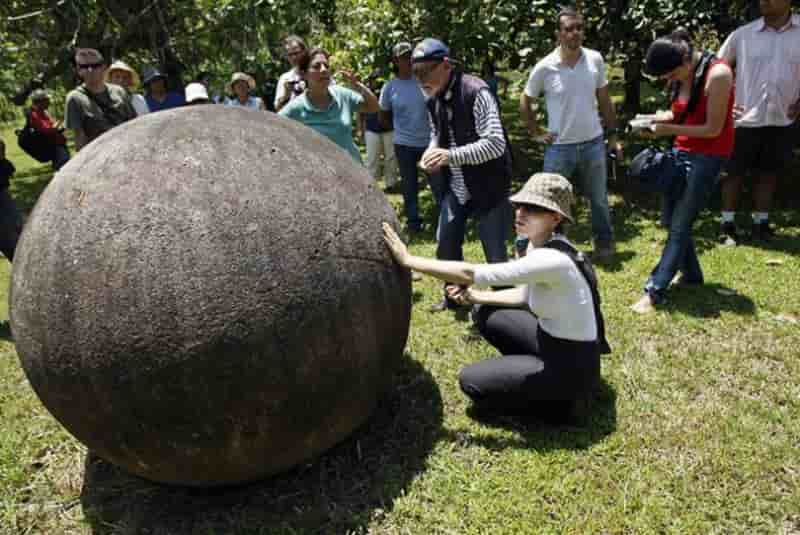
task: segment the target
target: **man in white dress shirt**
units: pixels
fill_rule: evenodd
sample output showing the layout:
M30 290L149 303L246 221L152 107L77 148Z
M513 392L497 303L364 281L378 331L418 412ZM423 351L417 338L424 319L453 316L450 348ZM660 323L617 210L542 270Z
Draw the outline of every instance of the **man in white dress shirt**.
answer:
M734 220L743 178L748 172L752 172L754 179L752 224L752 239L768 241L774 233L769 224L769 213L779 174L783 171L791 160L794 137L791 127L800 114L800 16L791 12L791 0L760 0L759 5L761 14L760 18L734 31L723 44L718 55L735 69L736 82L734 115L737 119L734 151L727 178L722 181L722 220L720 240L727 245L734 245L740 239Z

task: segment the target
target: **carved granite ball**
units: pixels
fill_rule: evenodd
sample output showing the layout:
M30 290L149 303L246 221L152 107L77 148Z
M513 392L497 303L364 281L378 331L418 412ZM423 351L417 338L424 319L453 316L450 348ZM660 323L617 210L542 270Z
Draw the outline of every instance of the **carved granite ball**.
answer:
M24 229L14 260L11 288L11 325L20 359L30 383L48 410L76 437L103 458L139 476L160 482L196 486L236 484L277 473L315 456L343 439L367 419L389 382L394 363L401 357L409 331L411 284L408 272L395 266L382 241L381 221L397 222L394 212L367 172L343 150L306 127L273 114L209 105L152 113L115 128L85 147L61 170L41 196Z

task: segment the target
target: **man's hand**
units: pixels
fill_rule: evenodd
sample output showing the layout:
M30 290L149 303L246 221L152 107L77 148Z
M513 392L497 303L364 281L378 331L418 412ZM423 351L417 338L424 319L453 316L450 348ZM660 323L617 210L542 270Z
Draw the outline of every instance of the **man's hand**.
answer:
M420 165L423 170L427 172L431 172L436 171L442 167L449 165L449 150L440 148L429 148L424 153L420 161Z
M744 106L738 105L734 105L732 111L733 115L733 119L736 121L740 119L745 114L745 110ZM791 106L790 108L790 116L791 114Z
M539 143L546 144L548 145L554 143L557 137L557 134L552 132L546 132L545 134L537 135L533 134L534 136L534 140Z

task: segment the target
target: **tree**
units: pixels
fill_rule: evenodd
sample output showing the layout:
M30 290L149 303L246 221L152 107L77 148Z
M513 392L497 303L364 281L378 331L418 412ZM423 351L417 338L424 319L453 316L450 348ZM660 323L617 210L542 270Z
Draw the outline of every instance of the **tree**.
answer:
M5 70L0 81L0 92L21 106L32 89L59 80L68 87L75 81L71 65L74 46L98 47L109 59L124 58L135 64L155 64L178 81L186 71L194 73L200 70L229 74L235 70L244 70L265 75L278 69L281 63L281 39L288 33L304 33L321 28L332 31L336 0L310 0L302 3L290 0L85 0L10 0L0 5L0 35L4 39L0 54Z

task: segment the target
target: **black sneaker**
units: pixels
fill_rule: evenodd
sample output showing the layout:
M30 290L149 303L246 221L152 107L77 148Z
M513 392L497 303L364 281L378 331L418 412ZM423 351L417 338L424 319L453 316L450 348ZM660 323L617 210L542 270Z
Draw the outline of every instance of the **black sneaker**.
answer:
M754 224L752 228L752 241L762 241L767 242L771 240L775 235L775 234L769 223L768 219L757 224Z
M735 223L731 222L726 222L721 225L720 235L719 238L719 242L726 246L736 246L739 241L739 237L737 231Z

